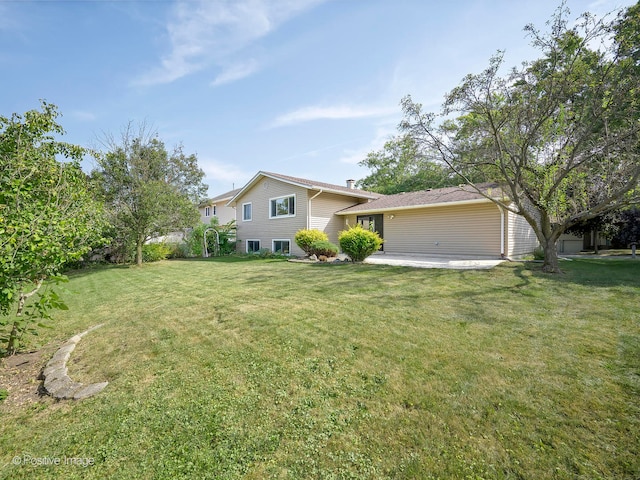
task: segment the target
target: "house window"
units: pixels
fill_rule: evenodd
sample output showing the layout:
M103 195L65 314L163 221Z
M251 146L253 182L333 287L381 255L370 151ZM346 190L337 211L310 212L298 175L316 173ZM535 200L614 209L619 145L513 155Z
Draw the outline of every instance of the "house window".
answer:
M278 198L270 199L270 218L284 217L295 216L295 195L290 196L282 197Z
M287 240L273 240L272 243L272 249L273 253L284 255L286 255L290 254L290 240L286 239Z
M211 210L209 206L205 207L205 217L210 217Z
M251 221L252 219L252 204L250 203L246 203L242 205L242 217L243 221Z
M247 240L246 245L246 249L247 253L255 253L259 252L260 248L260 240Z
M215 204L213 207L213 215L216 216L217 214L217 207Z

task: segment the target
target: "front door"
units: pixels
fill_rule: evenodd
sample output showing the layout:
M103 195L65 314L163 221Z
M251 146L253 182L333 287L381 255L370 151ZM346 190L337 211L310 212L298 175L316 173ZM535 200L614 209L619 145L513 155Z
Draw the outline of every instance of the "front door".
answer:
M377 232L380 238L384 239L383 232L383 214L377 214L375 215L367 215L357 216L357 221L362 227L371 231ZM379 250L382 251L384 250L384 244L382 244Z

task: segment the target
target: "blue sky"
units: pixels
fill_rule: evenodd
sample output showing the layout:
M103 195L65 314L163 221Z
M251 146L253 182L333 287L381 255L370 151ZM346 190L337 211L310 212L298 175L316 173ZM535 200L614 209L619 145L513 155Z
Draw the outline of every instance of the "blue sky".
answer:
M399 102L408 93L428 110L438 111L443 97L469 73L480 73L496 50L505 50L505 64L510 67L538 57L522 27L531 22L542 29L560 2L548 0L318 0L56 1L0 0L0 113L6 115L38 108L40 98L59 106L66 141L95 148L106 133L117 135L128 122L151 124L169 148L182 142L185 153L196 153L213 196L244 185L259 169L343 185L347 178L360 179L370 173L357 163L392 136L401 117ZM566 1L574 17L587 10L599 16L636 2L628 0Z

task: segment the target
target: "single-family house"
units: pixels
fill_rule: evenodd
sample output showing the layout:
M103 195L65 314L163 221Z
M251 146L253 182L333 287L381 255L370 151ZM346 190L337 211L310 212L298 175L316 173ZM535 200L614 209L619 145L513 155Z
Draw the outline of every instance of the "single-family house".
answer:
M366 204L355 205L337 212L337 216L344 218L345 225L361 224L377 231L384 240L383 249L387 253L438 255L465 255L515 258L531 253L539 243L533 230L524 218L501 207L469 186L460 186L409 192L381 197ZM495 184L486 183L477 186L489 197L502 198L502 190Z
M452 187L391 195L383 195L356 189L352 180L347 181L347 186L341 186L273 173L260 171L228 201L228 206L236 209L238 248L240 252L256 252L264 248L277 253L303 255L302 250L294 242L295 232L306 227L326 232L330 241L337 244L339 232L352 225L359 224L377 231L384 240L383 251L391 253L445 255L468 255L492 257L517 257L531 253L538 244L535 234L524 218L502 208L469 186ZM486 195L503 195L496 184L483 184L481 188Z
M346 187L268 172L260 171L228 201L228 206L234 207L237 213L237 247L239 252L246 253L256 252L265 248L276 253L298 255L305 254L295 243L294 238L296 232L301 229L316 229L326 232L330 241L337 244L339 232L345 229L344 219L334 213L346 208L379 198L380 194L354 189L354 181L349 181Z
M201 223L209 224L212 218L217 217L219 225L224 225L236 219L236 212L234 208L226 205L230 199L234 197L241 189L236 189L222 194L200 203L198 207L200 214Z

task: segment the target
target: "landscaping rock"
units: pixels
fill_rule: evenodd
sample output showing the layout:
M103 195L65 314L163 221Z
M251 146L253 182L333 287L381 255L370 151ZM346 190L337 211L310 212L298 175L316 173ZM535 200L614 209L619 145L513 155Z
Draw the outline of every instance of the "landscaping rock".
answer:
M95 383L87 386L75 392L73 399L75 400L79 400L90 397L98 393L104 389L108 384L108 382L103 382L99 383Z
M66 363L70 356L76 345L85 334L103 325L100 324L70 338L53 356L49 361L42 373L44 380L44 389L51 395L59 399L83 399L94 395L104 389L108 384L108 382L97 383L86 385L74 381L67 375L68 371Z

